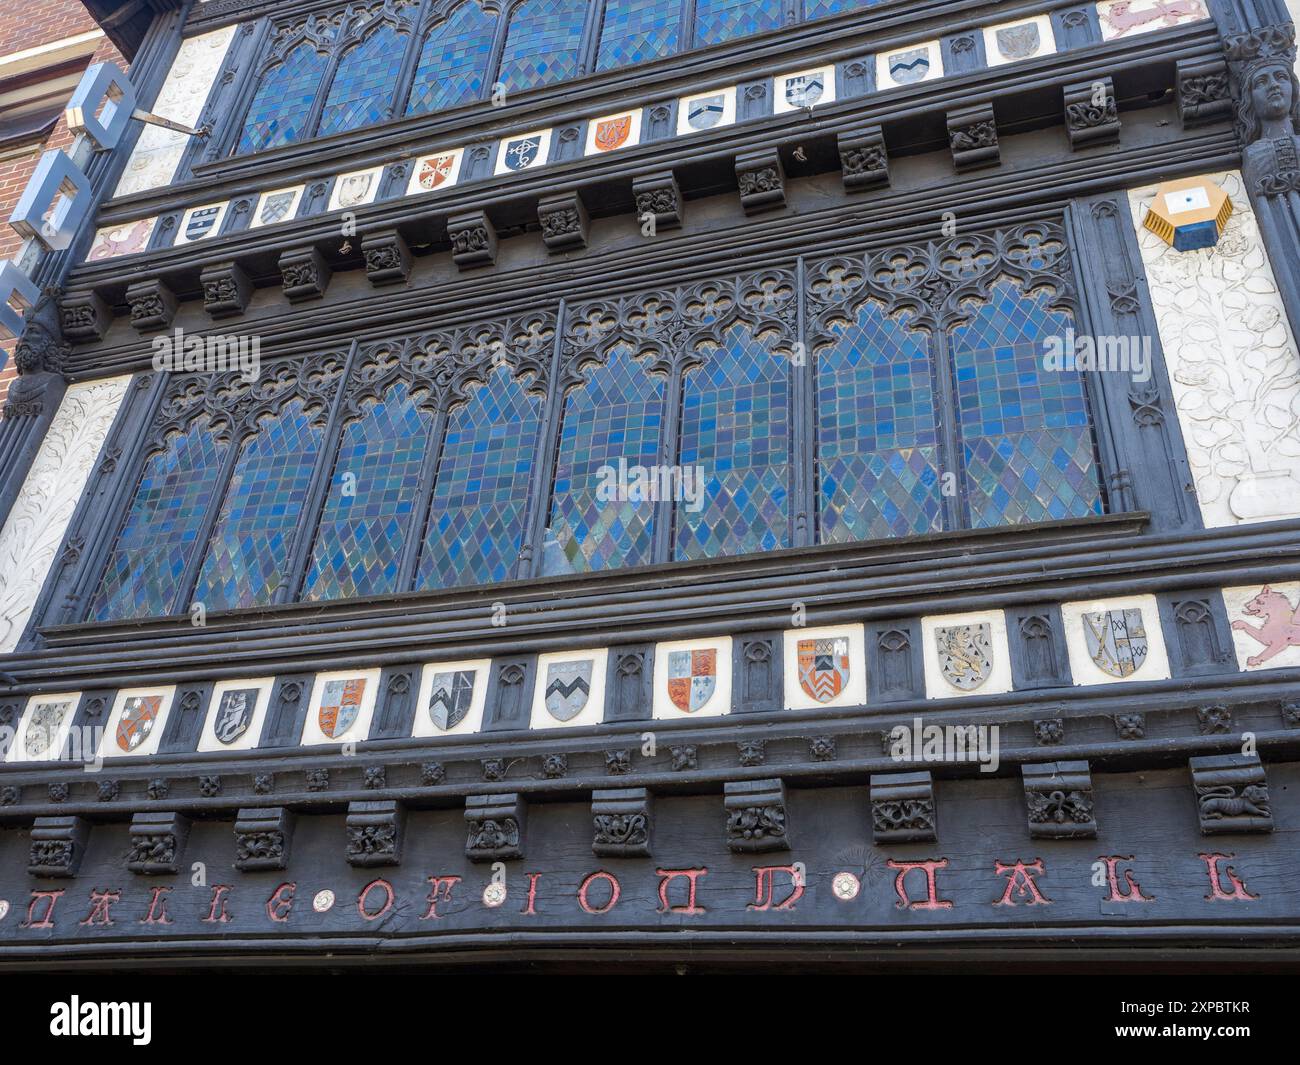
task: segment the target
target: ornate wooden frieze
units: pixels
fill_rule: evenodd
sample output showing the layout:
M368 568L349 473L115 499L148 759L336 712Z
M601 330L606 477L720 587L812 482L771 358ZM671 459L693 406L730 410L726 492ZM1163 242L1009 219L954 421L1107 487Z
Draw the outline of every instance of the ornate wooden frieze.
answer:
M684 220L684 210L681 192L674 174L669 172L633 179L633 191L636 213L643 228L652 223L654 231L680 228Z
M146 875L175 874L180 870L181 860L190 827L189 818L178 813L149 811L135 814L130 825L131 848L127 860L127 868L132 872Z
M490 218L482 210L448 218L447 228L452 250L452 258L460 271L490 265L496 261L498 246L496 230Z
M131 324L139 332L149 332L170 327L178 306L177 297L165 282L157 278L134 283L127 288L125 298L128 305Z
M737 853L753 853L788 850L791 844L787 821L785 782L778 778L756 780L732 781L724 783L724 804L726 815L726 841L729 849Z
M409 278L413 258L406 239L395 228L366 234L362 237L361 246L368 281L377 286L403 283Z
M851 191L860 191L889 184L888 156L882 129L878 124L859 130L838 133L837 140L844 187Z
M589 218L586 206L577 192L571 192L543 198L537 206L543 241L551 252L557 252L585 247L588 239Z
M1091 777L1087 760L1022 765L1022 772L1030 836L1034 838L1054 839L1067 838L1095 838L1097 833Z
M205 267L200 276L204 309L214 319L236 316L244 313L252 296L253 284L246 271L237 263L232 261Z
M59 315L61 328L64 336L73 341L97 341L102 339L105 331L113 318L113 313L105 301L94 290L65 294L59 300Z
M89 822L79 816L48 816L36 818L32 828L28 866L28 873L35 877L68 878L75 876L83 859L90 832Z
M743 154L736 158L735 168L742 206L747 213L755 213L783 206L786 198L785 173L779 153L775 148L761 151Z
M1191 758L1190 764L1201 832L1206 835L1234 833L1265 833L1274 831L1274 821L1264 767L1258 754L1233 754Z
M348 807L346 826L347 830L346 853L348 864L359 867L400 865L405 819L405 808L395 801L353 801Z
M1066 129L1072 148L1089 147L1119 141L1120 122L1112 79L1108 76L1088 82L1067 86L1064 91L1064 112Z
M1191 128L1231 117L1233 110L1227 65L1221 58L1180 59L1176 65L1176 89L1180 119L1184 128Z
M319 249L313 248L286 251L279 257L278 266L281 276L284 295L292 303L317 298L323 295L330 281L331 269Z
M294 825L293 811L283 807L239 809L234 828L236 847L235 866L242 871L275 870L287 868Z
M959 172L996 165L1000 160L1000 150L994 112L991 104L982 104L949 112L947 116L947 130L954 164Z
M521 859L524 855L524 838L527 802L519 793L501 793L497 794L471 796L467 798L464 816L467 827L466 856L473 862L490 862Z
M647 857L651 855L652 797L646 788L598 789L592 793L592 813L594 833L592 847L593 853L602 857Z
M878 844L894 842L928 842L937 840L937 815L931 775L929 771L905 773L873 775L870 784L870 799L874 842Z

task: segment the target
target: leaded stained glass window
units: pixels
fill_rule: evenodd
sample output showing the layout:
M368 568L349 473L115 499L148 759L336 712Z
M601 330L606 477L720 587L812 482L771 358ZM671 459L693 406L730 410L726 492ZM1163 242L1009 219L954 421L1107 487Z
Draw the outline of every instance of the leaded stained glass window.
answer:
M580 47L588 0L523 0L511 10L510 22L497 80L509 91L520 91L539 87L578 75Z
M206 514L219 488L218 479L227 447L212 430L207 415L201 415L183 431L170 434L162 449L145 461L144 471L89 614L91 620L104 621L167 615L171 613Z
M435 482L432 505L417 574L417 587L431 589L496 582L511 577L521 548L529 482L534 460L542 403L541 397L530 393L506 366L493 371L484 386L472 386L468 400L450 412Z
M858 306L851 320L835 323L836 341L816 354L816 436L820 527L819 542L850 542L942 530L939 486L940 458L935 413L936 394L926 333L908 330L906 316L890 317L880 303L869 299Z
M1073 325L1069 312L1051 308L1052 293L1044 288L1025 293L1015 280L1003 277L991 286L988 299L980 302L968 323L953 330L951 338L970 525L980 527L1078 517L1103 512L1083 379L1077 371L1046 371L1042 364L1043 339L1061 335Z
M435 111L480 98L496 30L496 16L484 10L476 0L467 0L455 9L446 20L432 27L423 44L407 109L408 115Z
M213 611L269 604L279 584L287 577L287 565L306 499L324 430L300 398L287 401L276 414L263 416L241 448L192 598Z
M679 46L682 0L606 0L596 66L598 70L606 70L674 54Z
M882 0L804 0L804 19L811 20L825 17L835 14L869 6Z
M343 431L304 589L304 598L315 600L384 594L405 590L398 587L399 565L410 527L420 472L427 450L431 416L417 406L405 381L398 381L378 400L367 404L363 415L347 423Z
M389 116L407 42L407 36L386 24L382 24L343 54L333 78L319 124L318 135L324 136L380 122Z
M299 141L311 133L305 128L329 60L310 43L303 42L290 51L284 61L263 74L245 120L243 133L237 150L241 153L258 151Z
M652 498L625 498L635 493L626 492L636 467L649 468L657 464L664 404L664 376L650 373L628 343L613 344L602 363L589 363L582 368L583 383L571 389L565 401L551 511L550 537L564 562L550 567L554 572L577 572L650 563L655 502Z
M694 45L698 47L719 43L777 28L781 25L781 6L779 0L697 0Z
M679 502L677 506L675 558L683 560L771 550L789 546L790 404L789 357L770 349L741 322L727 329L722 346L708 353L702 365L687 371L683 384L683 403L679 463L684 468L698 467L703 476L702 506Z

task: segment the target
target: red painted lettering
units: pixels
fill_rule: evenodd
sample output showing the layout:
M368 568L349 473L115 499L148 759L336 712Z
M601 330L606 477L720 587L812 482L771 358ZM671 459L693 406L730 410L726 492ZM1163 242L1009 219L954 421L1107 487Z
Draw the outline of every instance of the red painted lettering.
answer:
M657 869L656 874L661 878L658 891L661 907L657 912L661 914L669 913L689 915L705 914L706 909L697 905L697 879L708 873L707 868L673 870ZM688 879L687 900L685 905L670 905L668 898L669 885L672 881L681 878Z
M170 892L173 888L165 886L154 886L152 890L152 896L147 915L139 922L146 924L172 924L166 909L166 894Z
M114 925L111 915L111 904L120 901L121 890L104 890L92 889L90 897L91 907L86 918L78 923L83 926L90 926L97 925L110 926Z
M437 905L440 900L447 903L451 902L453 886L463 878L456 876L428 877L431 887L431 891L428 897L428 909L421 919L440 919L441 915L437 914Z
M296 882L285 882L280 885L266 903L266 911L270 920L279 923L287 922L294 900L296 889Z
M202 919L202 923L227 923L231 919L226 909L226 896L233 888L228 885L214 885L209 914Z
M1117 876L1117 863L1121 861L1128 862L1133 861L1133 856L1099 856L1099 860L1106 864L1109 886L1109 896L1103 901L1114 902L1152 902L1155 898L1144 895L1131 870L1125 870L1123 874L1124 882L1121 886Z
M952 909L953 901L939 899L937 895L936 871L947 866L948 859L908 862L896 862L889 859L887 866L898 871L895 881L895 889L899 899L897 907L918 910ZM921 900L911 900L906 887L906 875L913 870L923 870L926 878L927 891L926 898Z
M805 890L804 876L800 867L788 866L751 867L756 876L755 901L747 905L748 910L765 911L769 909L784 910L792 909ZM774 876L778 873L788 874L791 881L791 889L788 895L780 902L773 905Z
M395 895L391 884L383 878L377 878L361 890L357 900L357 909L360 916L367 921L373 921L385 915L392 907L395 900ZM367 906L367 900L372 890L377 888L385 891L385 900L383 906L377 911L370 910Z
M536 915L535 905L537 892L537 882L540 878L542 873L527 873L529 881L528 891L525 908L521 911L521 915Z
M53 927L53 918L55 905L66 889L47 891L32 891L26 920L21 924L20 928L48 928ZM46 904L44 912L40 921L34 921L35 909L39 902L45 902Z
M1051 904L1051 900L1042 895L1032 874L1043 875L1044 871L1042 859L1026 863L1021 860L1008 864L995 860L995 875L1010 875L1002 899L994 901L993 905L1018 905L1012 898L1012 893L1015 889L1019 898L1029 897L1028 905L1043 904Z
M1253 901L1258 899L1259 895L1253 895L1248 891L1231 866L1224 866L1220 871L1219 862L1234 859L1234 854L1203 853L1198 856L1206 863L1211 886L1211 894L1204 897L1208 901ZM1232 889L1231 893L1225 892L1220 878L1221 874L1226 874Z
M589 875L582 883L578 892L578 900L582 909L588 914L599 915L609 912L618 902L621 892L619 881L611 874L605 871L597 871ZM609 885L609 900L601 907L594 907L590 904L588 893L591 886L598 879L604 879Z

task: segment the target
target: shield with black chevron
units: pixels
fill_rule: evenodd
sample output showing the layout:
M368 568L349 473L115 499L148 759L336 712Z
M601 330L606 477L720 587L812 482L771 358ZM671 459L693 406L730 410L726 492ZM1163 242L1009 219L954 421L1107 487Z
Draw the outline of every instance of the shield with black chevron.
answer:
M848 640L845 636L832 638L799 640L798 649L799 684L804 692L820 703L827 703L840 694L848 683L850 674Z
M557 721L569 722L583 710L590 696L594 662L590 659L576 661L549 663L548 668L544 699L547 710Z
M453 728L463 720L469 712L474 690L474 672L466 670L437 673L433 678L428 707L428 713L434 725L439 729L445 731Z

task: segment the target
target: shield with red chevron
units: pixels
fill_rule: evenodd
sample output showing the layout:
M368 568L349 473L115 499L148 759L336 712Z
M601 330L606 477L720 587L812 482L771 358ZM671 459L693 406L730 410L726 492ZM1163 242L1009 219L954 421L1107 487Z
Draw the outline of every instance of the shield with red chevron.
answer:
M798 669L800 685L804 692L820 703L827 703L843 691L849 680L850 670L848 643L847 637L800 640L798 644Z

